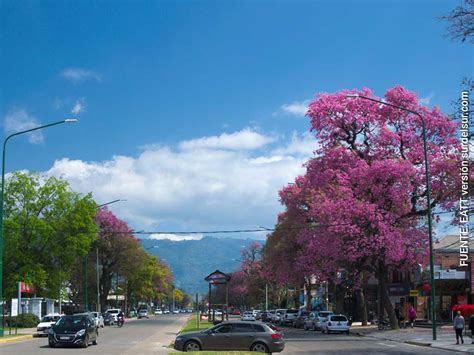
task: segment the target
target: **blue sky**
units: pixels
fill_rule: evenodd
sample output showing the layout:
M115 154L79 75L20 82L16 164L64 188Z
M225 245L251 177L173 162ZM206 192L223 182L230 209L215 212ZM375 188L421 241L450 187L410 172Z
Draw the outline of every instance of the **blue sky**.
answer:
M439 105L446 112L452 112L450 102L459 96L461 79L472 72L472 55L467 44L455 43L444 36L446 24L437 18L450 12L460 1L256 1L2 1L0 8L0 68L1 72L0 115L5 134L26 125L42 124L72 116L79 117L80 124L51 128L34 137L17 137L8 147L7 171L23 169L64 176L80 192L92 191L99 203L121 198L129 200L110 207L137 229L158 230L181 230L271 227L279 210L277 190L301 171L301 165L310 155L316 144L306 133L310 124L303 114L305 105L318 91L332 92L347 88L371 87L378 95L398 83L418 93L430 106Z

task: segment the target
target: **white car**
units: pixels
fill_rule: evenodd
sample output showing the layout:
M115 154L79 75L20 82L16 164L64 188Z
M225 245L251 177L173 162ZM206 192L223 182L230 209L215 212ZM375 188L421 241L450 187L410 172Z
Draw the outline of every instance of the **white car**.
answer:
M54 324L61 318L61 314L57 313L52 313L44 316L41 320L41 321L37 326L37 335L40 336L48 336L48 331L51 327Z
M257 317L258 314L261 313L261 310L253 310L252 312L255 318L256 317Z
M294 309L289 309L282 313L280 317L280 325L286 325L288 324L293 325L293 323L295 320L298 313L298 310Z
M148 310L146 309L140 309L138 312L137 318L139 319L144 318L149 318L148 315Z
M160 309L156 309L154 313L156 315L162 315L163 313L164 312Z
M242 321L255 321L255 316L254 318L253 312L250 311L246 311L242 313L241 318Z
M103 316L98 312L91 312L95 320L97 328L98 327L103 327L105 326Z
M282 318L280 317L286 313L286 309L277 309L276 311L275 309L275 314L272 318L272 321L275 323L279 323L281 319Z
M318 311L320 312L316 312L316 316L314 320L314 328L312 329L317 329L322 330L322 325L324 321L326 321L329 316L333 315L335 314L331 311Z
M348 334L350 333L350 327L349 322L346 316L342 315L330 315L322 322L321 327L323 333L327 332L328 334L332 332L344 332Z
M114 319L114 322L117 323L117 316L121 311L121 309L109 309L106 312L106 313L110 313Z

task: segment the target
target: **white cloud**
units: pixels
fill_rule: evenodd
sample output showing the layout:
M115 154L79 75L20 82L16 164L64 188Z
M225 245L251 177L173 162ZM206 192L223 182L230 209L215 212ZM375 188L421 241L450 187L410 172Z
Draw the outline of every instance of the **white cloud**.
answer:
M275 139L247 129L242 131L216 137L204 137L189 141L182 142L175 148L161 145L145 147L138 157L116 156L107 161L97 162L65 159L57 160L47 174L62 177L68 180L74 190L85 193L92 191L95 199L99 202L123 198L126 202L111 206L118 216L130 222L134 229L155 230L171 229L180 231L225 229L238 227L255 228L260 225L271 226L275 223L277 215L282 209L278 199L278 191L298 175L304 172L302 165L311 155L306 136L293 135L290 142L283 142L278 153L249 150L254 147L262 147ZM238 141L235 137L243 137L244 143ZM247 141L244 137L254 137ZM297 142L300 138L304 143Z
M306 100L302 101L295 101L289 104L285 104L280 107L280 111L284 113L293 115L303 117L305 116L308 110L308 106L310 102L310 100Z
M418 99L419 103L423 105L429 105L434 96L433 92L432 94L431 92L428 96L424 97Z
M10 134L21 131L27 130L41 125L39 121L33 116L27 113L27 111L23 109L19 109L10 112L6 115L4 123L4 129L6 134ZM30 143L34 144L38 144L43 142L44 138L41 129L30 133L28 133L28 139Z
M91 80L100 81L102 80L102 76L98 73L91 70L86 69L82 68L65 68L60 74L62 77L76 84L87 80Z
M80 113L84 112L86 107L85 102L85 98L81 98L77 100L76 100L74 104L72 110L71 108L71 113L75 115L79 115Z
M145 239L158 240L165 240L178 241L197 240L201 240L204 236L201 234L186 235L168 234L151 234Z
M240 150L252 150L260 148L276 140L275 138L263 135L249 128L230 134L224 133L218 136L205 137L181 142L179 146L183 150L208 149L217 149Z
M301 135L299 135L295 132L292 133L291 141L287 144L281 147L277 148L273 150L273 154L290 155L308 157L312 156L314 151L321 147L320 146L313 135L309 132L305 132Z

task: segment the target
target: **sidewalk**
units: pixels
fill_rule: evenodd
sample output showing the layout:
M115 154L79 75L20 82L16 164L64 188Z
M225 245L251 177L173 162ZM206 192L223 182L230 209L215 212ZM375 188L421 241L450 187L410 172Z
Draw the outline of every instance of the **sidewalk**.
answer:
M471 344L472 340L470 336L464 335L464 344L456 345L456 341L455 334L451 326L437 327L437 341L432 341L432 330L427 328L408 328L404 329L379 331L376 326L372 326L364 327L356 326L352 328L353 333L362 336L391 341L423 346L428 346L432 348L436 348L445 350L456 351L465 353L474 354L474 344Z

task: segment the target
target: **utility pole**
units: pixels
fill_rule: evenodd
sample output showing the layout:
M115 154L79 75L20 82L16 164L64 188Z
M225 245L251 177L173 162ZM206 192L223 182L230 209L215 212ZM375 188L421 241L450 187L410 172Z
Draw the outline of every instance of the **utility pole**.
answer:
M325 281L325 299L326 307L326 311L329 311L329 305L328 288L328 281Z
M265 289L265 310L268 310L268 285L266 282Z
M88 260L87 254L84 259L84 273L85 277L84 284L84 288L83 293L84 293L83 297L84 301L84 311L87 312L89 311L88 306L88 287L87 283L88 277L88 272L87 268Z
M96 311L100 313L101 312L100 297L99 278L99 271L98 273L99 267L99 250L97 246L96 251L96 266L97 270L96 274L97 288L97 302Z
M174 313L175 307L175 290L173 287L172 302L172 309Z

